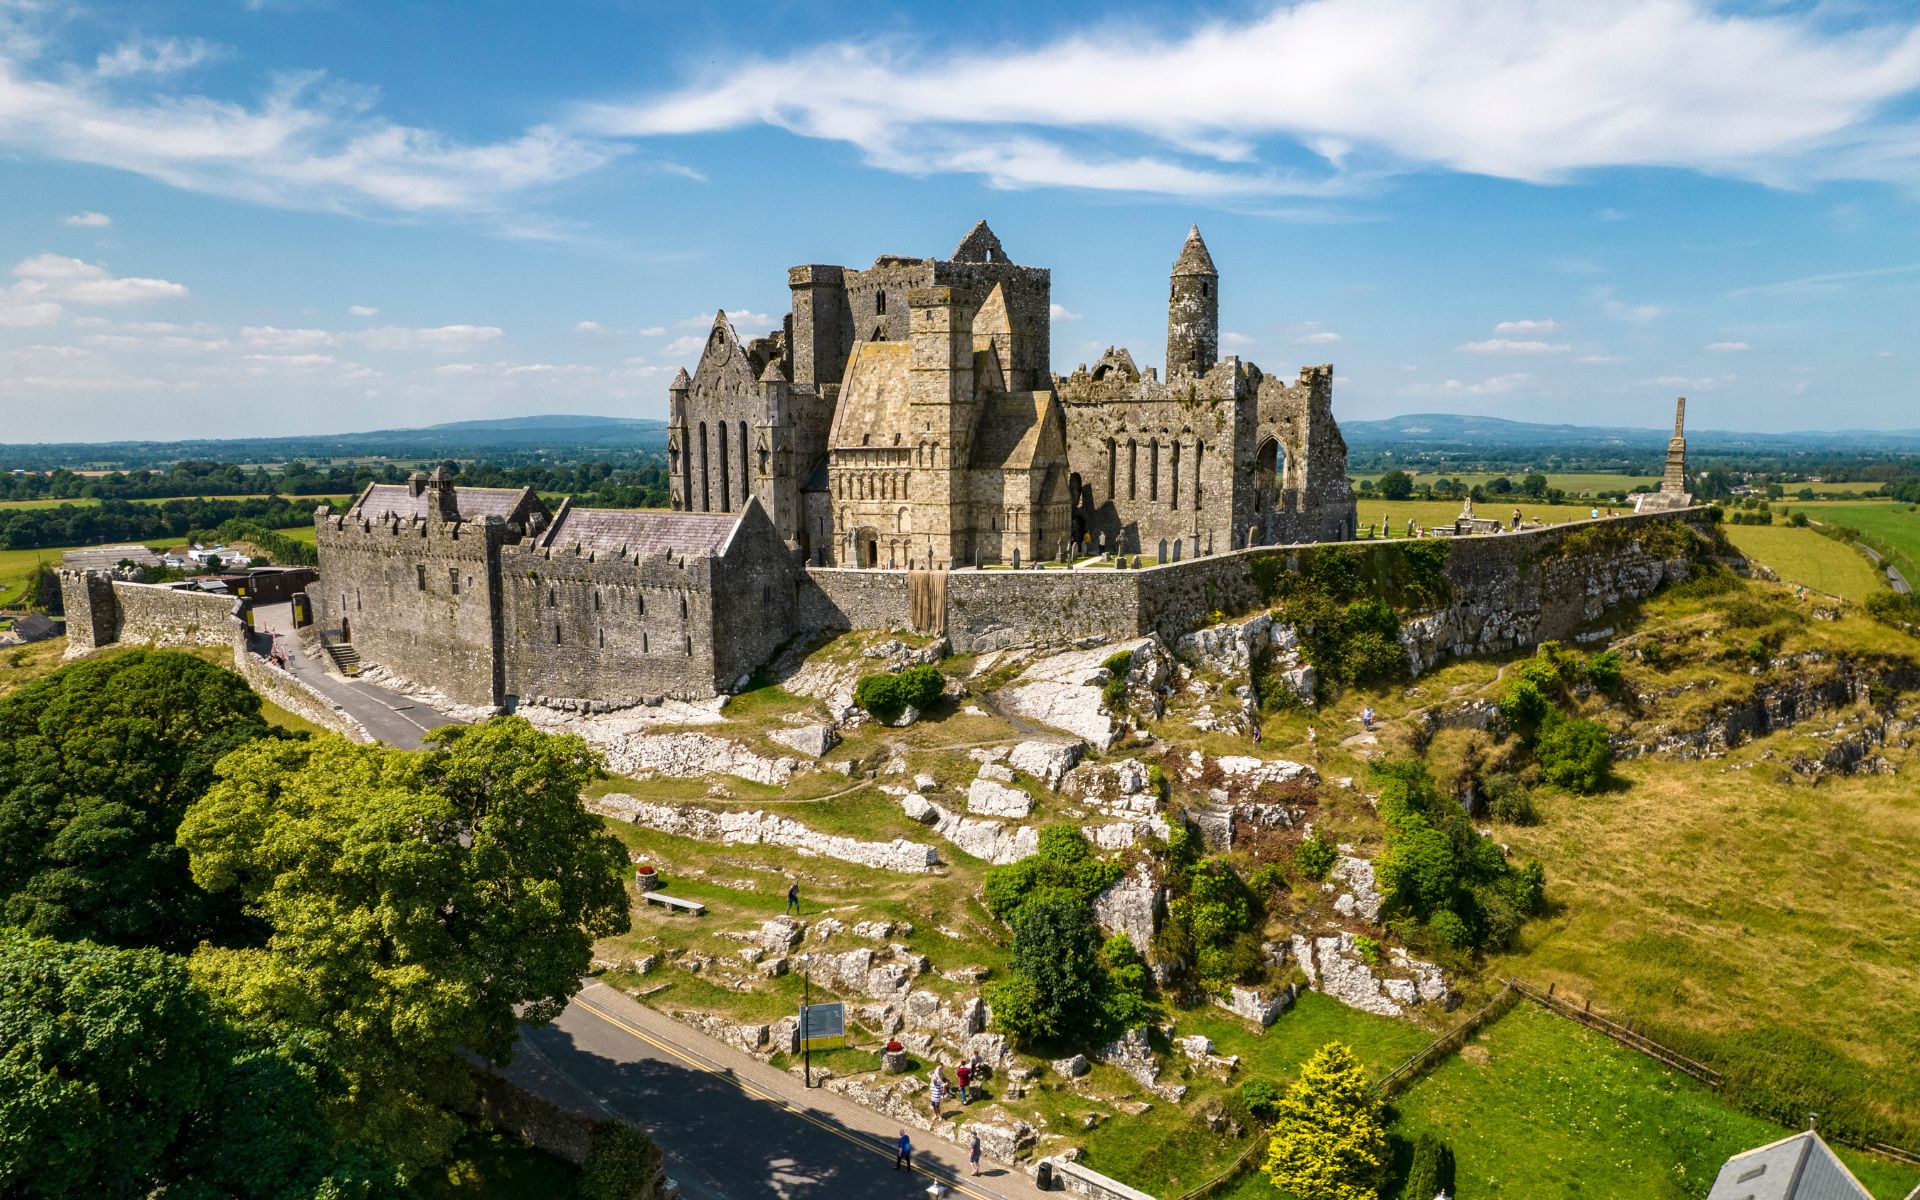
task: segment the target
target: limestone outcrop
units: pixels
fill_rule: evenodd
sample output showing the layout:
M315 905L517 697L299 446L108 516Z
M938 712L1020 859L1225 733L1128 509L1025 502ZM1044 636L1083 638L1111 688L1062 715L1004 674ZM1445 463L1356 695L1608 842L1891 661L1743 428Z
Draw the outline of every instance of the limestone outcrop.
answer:
M1256 664L1264 660L1305 703L1313 703L1318 679L1313 667L1307 663L1295 627L1275 621L1271 613L1261 612L1253 616L1196 630L1181 637L1173 646L1177 655L1200 669L1231 677L1249 676Z
M975 814L1019 820L1027 817L1033 810L1033 798L1023 790L986 778L984 774L972 782L968 790L967 801L968 810Z
M1371 922L1378 921L1382 898L1377 889L1373 862L1366 859L1342 855L1337 860L1329 873L1328 890L1340 890L1334 902L1334 908L1344 916L1355 917Z
M910 818L933 827L934 831L960 849L993 865L1003 865L1035 853L1038 848L1038 832L1031 826L1008 826L994 820L961 816L914 792L902 799L902 809Z
M1085 749L1084 744L1078 741L1060 742L1029 740L1014 745L1007 759L1008 765L1042 781L1051 790L1058 790L1065 776L1079 761Z
M839 736L834 726L825 722L798 726L790 729L774 730L768 734L769 739L810 758L819 758L831 750L839 741Z
M1108 934L1125 933L1142 954L1149 952L1165 904L1164 891L1154 879L1146 864L1142 863L1094 897L1092 908L1095 920L1102 932Z
M1105 664L1116 655L1129 654L1133 657L1127 675L1128 692L1141 691L1150 696L1165 685L1170 674L1168 657L1157 638L1147 637L1054 655L1032 663L998 697L1006 711L1072 733L1103 753L1110 749L1118 733L1117 722L1105 706L1101 688L1113 677Z
M792 819L760 811L719 810L646 801L621 792L585 801L590 811L681 837L724 844L770 844L865 866L907 873L927 873L941 864L935 847L898 839L888 842L863 842L849 837L820 833Z
M1407 1008L1433 1002L1449 1009L1459 1002L1437 965L1410 958L1400 947L1389 951L1385 968L1397 974L1383 975L1368 965L1359 953L1353 933L1345 932L1313 938L1297 934L1292 937L1292 951L1312 987L1348 1006L1383 1016L1403 1016Z
M657 776L692 778L724 774L772 785L787 784L800 763L792 757L769 758L732 739L691 732L672 733L623 735L603 746L609 767L615 772L641 779Z

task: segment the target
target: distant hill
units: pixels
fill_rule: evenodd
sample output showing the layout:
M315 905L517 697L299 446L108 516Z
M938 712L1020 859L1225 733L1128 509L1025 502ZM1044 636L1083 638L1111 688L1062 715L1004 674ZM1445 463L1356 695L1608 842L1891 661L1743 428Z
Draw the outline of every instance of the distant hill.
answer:
M339 458L433 459L448 458L517 462L551 458L569 459L665 448L665 421L578 415L538 415L500 419L460 421L419 428L286 437L83 443L0 444L0 469L141 469L188 459L249 463L279 463L297 459L313 462Z
M1636 428L1533 423L1491 417L1455 414L1411 414L1379 420L1347 420L1340 423L1348 446L1378 451L1403 447L1409 450L1484 450L1492 448L1537 448L1640 451L1664 448L1671 428ZM1778 433L1750 433L1690 428L1687 435L1691 449L1723 451L1861 451L1891 453L1920 453L1920 430L1874 431L1849 430Z

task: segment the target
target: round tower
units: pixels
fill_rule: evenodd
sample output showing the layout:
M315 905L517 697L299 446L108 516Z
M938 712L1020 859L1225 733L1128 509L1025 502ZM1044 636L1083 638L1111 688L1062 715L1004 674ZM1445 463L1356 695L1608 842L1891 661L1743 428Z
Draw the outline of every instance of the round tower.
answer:
M1218 360L1218 273L1198 229L1195 224L1190 230L1182 250L1172 268L1166 362L1166 375L1170 379L1177 374L1204 375Z

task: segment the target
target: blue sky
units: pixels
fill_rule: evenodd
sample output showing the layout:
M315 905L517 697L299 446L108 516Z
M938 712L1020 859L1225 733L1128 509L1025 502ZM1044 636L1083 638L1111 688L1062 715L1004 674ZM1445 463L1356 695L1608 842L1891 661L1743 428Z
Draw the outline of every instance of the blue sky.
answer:
M1693 0L1309 0L1295 4L674 5L617 0L545 4L199 0L191 4L0 0L0 401L6 441L323 432L552 411L662 417L666 386L719 306L751 337L786 310L785 267L807 261L864 265L881 253L942 255L983 216L1018 261L1053 268L1056 371L1126 344L1144 364L1163 356L1165 275L1190 222L1199 222L1222 273L1224 348L1277 373L1333 361L1338 415L1362 419L1424 410L1658 428L1682 391L1698 428L1920 428L1920 12L1912 1L1711 5Z

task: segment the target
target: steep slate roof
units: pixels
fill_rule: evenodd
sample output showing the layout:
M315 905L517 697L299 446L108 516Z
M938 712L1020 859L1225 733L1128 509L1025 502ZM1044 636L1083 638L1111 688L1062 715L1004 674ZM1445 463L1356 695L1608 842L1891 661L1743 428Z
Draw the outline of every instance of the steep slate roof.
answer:
M847 367L829 441L833 447L856 447L867 443L876 446L894 445L894 435L911 429L908 394L910 347L908 343L870 341L857 344Z
M1812 1130L1731 1157L1721 1169L1707 1200L1872 1200L1871 1195Z
M979 421L975 431L970 465L975 468L1018 470L1032 470L1041 450L1052 398L1049 392L990 393L984 396Z
M540 544L557 549L580 548L583 552L649 554L670 550L677 555L718 554L740 521L740 513L700 513L654 510L586 509L566 504Z
M532 489L460 487L455 486L455 499L460 519L471 521L497 516L508 521L521 514L522 505L530 501L534 511L545 511ZM424 491L418 496L412 495L409 486L402 484L371 484L351 511L356 519L383 519L389 516L426 518L430 510L431 491Z
M1218 275L1217 269L1195 223L1190 227L1190 231L1172 270L1172 275Z
M59 626L50 618L40 613L29 613L14 620L11 633L22 642L32 642L45 640L54 636L59 632Z

